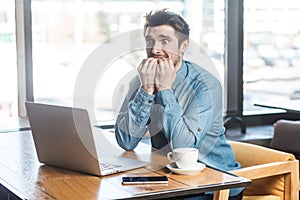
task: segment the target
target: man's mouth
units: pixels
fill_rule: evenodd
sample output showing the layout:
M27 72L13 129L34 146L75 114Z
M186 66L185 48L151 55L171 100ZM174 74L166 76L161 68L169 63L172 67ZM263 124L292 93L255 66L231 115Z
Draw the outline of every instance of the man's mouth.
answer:
M159 59L168 58L168 56L164 55L153 55L150 57L156 58L154 59Z

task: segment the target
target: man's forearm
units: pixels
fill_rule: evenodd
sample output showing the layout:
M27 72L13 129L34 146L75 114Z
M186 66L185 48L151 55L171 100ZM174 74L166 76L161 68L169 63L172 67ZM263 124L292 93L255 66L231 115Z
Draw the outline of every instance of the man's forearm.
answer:
M184 120L184 115L183 115L181 106L177 102L172 90L166 90L158 93L157 95L159 102L163 107L163 124L166 136L170 143L173 148L180 147L185 147L189 146L192 147L195 143L196 138L194 137L196 133L192 131L197 129L197 124L193 123L198 119L198 114L186 113L189 117ZM192 130L191 127L196 127Z
M127 107L122 108L115 125L116 137L118 142L121 147L127 150L131 150L135 148L138 143L144 135L147 130L146 128L148 120L149 120L151 107L153 103L154 96L148 94L144 91L140 89L134 99L129 103Z

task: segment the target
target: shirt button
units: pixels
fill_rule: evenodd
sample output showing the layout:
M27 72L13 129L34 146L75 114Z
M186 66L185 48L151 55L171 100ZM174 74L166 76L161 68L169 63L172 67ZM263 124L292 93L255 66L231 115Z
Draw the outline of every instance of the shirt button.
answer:
M152 100L148 100L148 103L152 103L154 101Z
M198 127L197 131L201 131L203 129L199 128Z

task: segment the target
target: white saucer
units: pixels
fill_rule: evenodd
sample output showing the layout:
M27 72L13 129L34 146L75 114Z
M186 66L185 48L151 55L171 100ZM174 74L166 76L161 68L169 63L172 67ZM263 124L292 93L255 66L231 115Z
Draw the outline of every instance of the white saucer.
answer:
M177 167L175 163L171 163L166 166L170 171L176 173L176 174L185 175L192 175L200 173L206 166L205 164L201 163L197 163L195 166L195 167L188 169L181 169Z

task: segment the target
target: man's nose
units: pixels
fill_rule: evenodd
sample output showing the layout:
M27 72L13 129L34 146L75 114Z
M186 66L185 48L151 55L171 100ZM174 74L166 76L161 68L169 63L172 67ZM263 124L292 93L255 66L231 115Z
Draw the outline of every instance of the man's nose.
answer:
M157 42L156 41L152 48L152 50L151 50L153 54L156 54L161 52L162 50L161 45Z

